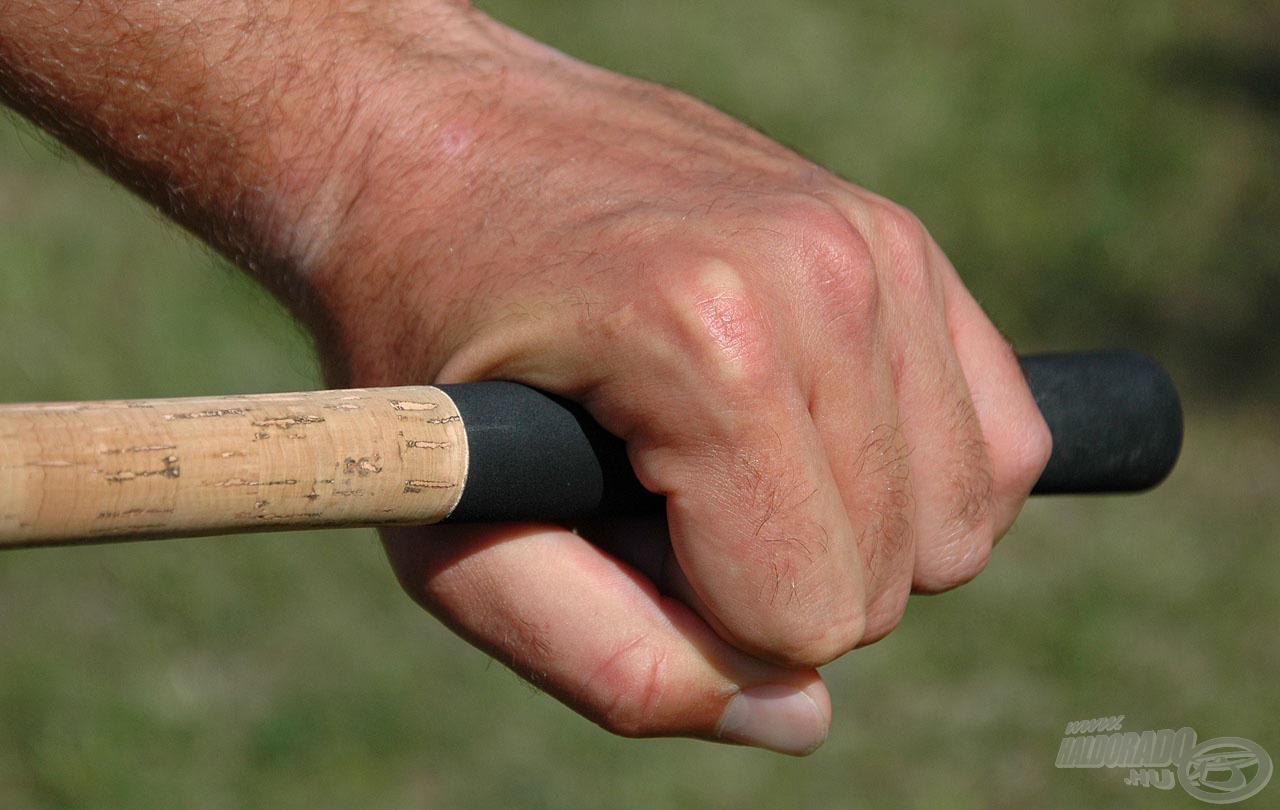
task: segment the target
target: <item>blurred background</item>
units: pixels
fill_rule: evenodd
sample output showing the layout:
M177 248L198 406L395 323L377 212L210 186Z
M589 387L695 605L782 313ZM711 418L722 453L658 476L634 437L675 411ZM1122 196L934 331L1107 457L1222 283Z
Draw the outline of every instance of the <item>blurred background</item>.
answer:
M580 58L684 88L920 214L998 324L1025 350L1130 346L1158 355L1186 392L1187 440L1181 465L1165 487L1141 497L1043 499L1030 505L981 578L955 593L914 600L895 634L826 668L837 715L828 744L806 760L679 740L630 741L613 738L539 694L441 628L398 591L371 531L265 535L0 553L0 808L327 807L766 808L788 806L916 808L1200 807L1184 792L1125 786L1121 769L1058 770L1053 763L1067 722L1123 713L1125 730L1195 727L1200 737L1245 736L1280 758L1280 419L1280 6L1273 2L923 0L651 0L647 3L495 0L479 4L497 17ZM306 339L270 300L149 210L12 119L0 122L0 398L13 401L281 391L320 385ZM1275 806L1279 782L1245 806Z

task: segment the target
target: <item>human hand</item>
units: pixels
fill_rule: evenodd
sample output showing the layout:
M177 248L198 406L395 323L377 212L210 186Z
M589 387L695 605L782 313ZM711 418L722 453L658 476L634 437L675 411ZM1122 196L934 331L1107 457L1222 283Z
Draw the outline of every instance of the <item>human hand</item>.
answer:
M534 524L394 530L384 533L390 558L407 592L450 626L545 690L612 731L629 735L676 734L739 741L793 753L809 752L824 740L832 707L815 667L885 635L901 618L910 591L939 592L975 577L1010 524L1048 457L1049 438L1012 353L919 222L905 210L822 170L757 133L677 92L587 67L472 13L467 25L473 73L446 117L408 107L412 84L383 85L353 129L350 153L364 175L312 279L333 325L322 341L337 383L367 385L512 379L577 399L609 430L624 439L640 482L667 498L667 525L595 525L579 529Z
M815 667L885 635L900 619L908 592L945 590L974 576L1011 522L1048 456L1049 437L1011 353L916 218L684 95L576 62L496 24L460 0L257 2L14 4L0 19L0 96L209 241L269 286L312 326L333 382L360 386L508 378L577 399L626 444L640 482L667 497L667 523L583 526L517 525L396 530L385 535L389 556L406 590L460 633L605 728L628 735L677 734L750 743L791 753L812 751L825 737L832 707Z

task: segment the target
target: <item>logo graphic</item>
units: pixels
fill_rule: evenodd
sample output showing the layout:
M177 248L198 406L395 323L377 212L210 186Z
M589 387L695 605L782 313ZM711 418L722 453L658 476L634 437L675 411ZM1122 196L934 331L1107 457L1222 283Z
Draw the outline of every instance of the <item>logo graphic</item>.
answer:
M1194 797L1209 803L1222 804L1233 803L1255 795L1265 787L1272 775L1272 761L1262 747L1247 739L1232 737L1224 737L1209 740L1195 747L1186 762L1179 767L1178 779L1183 788ZM1251 779L1246 773L1252 773Z
M1139 732L1123 731L1123 715L1069 723L1055 763L1060 768L1128 768L1129 776L1123 780L1126 785L1170 790L1178 783L1192 796L1206 803L1219 804L1235 803L1256 795L1269 783L1273 768L1272 759L1260 745L1244 738L1224 737L1207 740L1198 744L1196 732L1188 727Z

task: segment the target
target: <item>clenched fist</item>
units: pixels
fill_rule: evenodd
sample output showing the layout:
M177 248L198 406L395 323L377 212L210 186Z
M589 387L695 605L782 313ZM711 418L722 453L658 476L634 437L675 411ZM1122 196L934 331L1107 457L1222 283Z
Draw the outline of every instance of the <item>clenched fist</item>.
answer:
M311 326L333 382L361 386L509 379L574 398L623 441L643 486L666 497L666 521L602 521L578 527L532 524L394 530L384 535L397 575L410 594L459 633L605 728L627 735L677 734L748 743L800 755L825 739L832 706L815 667L885 635L900 620L910 591L943 591L975 576L1015 517L1048 457L1050 439L1012 353L916 218L685 95L579 63L505 28L459 0L176 0L170 3L12 0L0 15L0 96L201 235L270 287Z
M640 482L667 499L666 525L593 524L576 533L549 524L388 531L390 557L409 593L463 634L587 716L620 733L718 736L801 754L822 742L830 715L829 701L813 668L887 634L902 616L909 591L942 591L975 577L1015 516L1048 457L1049 437L1011 351L917 219L904 209L841 180L737 122L681 94L583 65L486 21L474 20L483 68L448 116L422 119L399 108L359 150L373 174L342 221L343 237L319 286L337 320L335 367L354 385L511 379L576 399L625 442Z

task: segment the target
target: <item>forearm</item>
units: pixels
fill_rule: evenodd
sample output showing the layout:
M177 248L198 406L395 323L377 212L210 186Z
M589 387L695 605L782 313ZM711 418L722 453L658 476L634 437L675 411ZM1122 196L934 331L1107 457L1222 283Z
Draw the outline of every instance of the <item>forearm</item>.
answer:
M394 97L397 80L412 81L416 125L428 125L450 108L460 90L458 75L468 61L467 4L453 0L418 0L412 4L391 2L259 0L182 0L160 3L135 0L47 2L0 0L0 98L240 264L309 318L310 273L328 260L325 255L346 211L363 190L367 141L394 128L396 121L378 122L379 98Z

